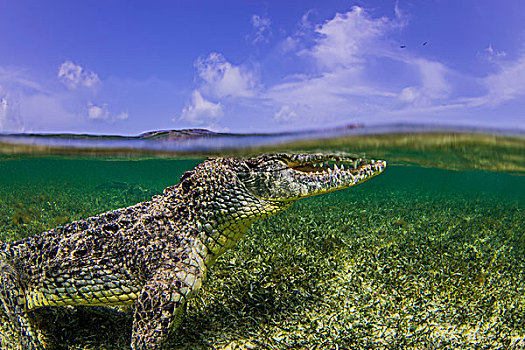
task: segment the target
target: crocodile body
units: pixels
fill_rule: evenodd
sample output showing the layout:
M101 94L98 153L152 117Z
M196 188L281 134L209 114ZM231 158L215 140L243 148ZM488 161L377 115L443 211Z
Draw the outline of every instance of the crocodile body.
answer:
M233 246L256 220L276 214L288 208L295 200L352 186L382 172L386 165L385 161L367 161L359 158L321 155L298 155L274 154L250 158L219 158L206 161L182 176L178 185L169 187L149 201L77 221L13 243L0 243L0 308L9 318L9 327L18 339L10 340L12 348L33 350L46 348L39 338L39 332L31 323L27 313L36 308L71 305L134 305L131 349L162 349L170 331L180 323L185 303L200 289L208 269L220 255Z

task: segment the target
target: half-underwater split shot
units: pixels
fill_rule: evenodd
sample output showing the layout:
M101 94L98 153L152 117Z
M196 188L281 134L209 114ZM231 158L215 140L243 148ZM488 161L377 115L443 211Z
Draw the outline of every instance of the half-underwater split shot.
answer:
M525 119L524 60L525 8L518 0L499 4L485 2L325 1L242 2L236 1L167 2L7 1L0 12L0 293L0 350L342 349L525 349Z

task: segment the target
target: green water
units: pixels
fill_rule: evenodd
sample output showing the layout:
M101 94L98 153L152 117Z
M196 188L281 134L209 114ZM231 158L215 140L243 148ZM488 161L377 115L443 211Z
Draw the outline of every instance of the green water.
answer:
M406 161L408 153L380 147L375 153L393 160L383 174L354 188L300 201L283 213L254 224L246 238L220 259L202 293L190 303L186 319L174 337L174 347L208 349L225 348L295 349L376 348L465 348L518 348L525 345L525 179L516 168L524 167L519 158L510 171L458 170L441 169L422 162ZM71 221L147 200L168 186L176 184L181 174L197 165L203 159L149 158L95 158L9 155L0 160L0 238L5 241L16 240ZM126 348L130 335L129 315L123 314L121 323L104 327L76 324L78 332L69 332L63 348ZM427 150L413 150L410 159L429 159ZM456 157L440 149L440 164L447 164L447 157Z
M196 160L148 160L136 161L63 158L18 158L0 162L0 233L2 240L13 240L53 228L58 225L113 209L134 204L140 201L148 200L154 195L162 192L165 187L176 184L184 171L192 169L200 161Z

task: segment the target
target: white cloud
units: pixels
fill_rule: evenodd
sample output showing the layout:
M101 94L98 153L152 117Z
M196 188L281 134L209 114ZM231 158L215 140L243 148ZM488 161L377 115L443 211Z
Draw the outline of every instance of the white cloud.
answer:
M288 82L279 83L266 89L261 95L266 104L278 105L278 111L272 116L275 121L300 126L306 122L313 124L325 122L332 123L343 123L354 118L376 113L386 106L394 105L400 96L393 88L376 84L367 71L369 58L376 58L392 60L404 63L407 57L397 57L397 53L388 50L392 47L384 37L391 31L401 25L397 19L391 20L383 17L378 19L370 18L363 8L354 7L345 14L336 14L334 18L315 27L315 32L308 35L308 28L314 27L308 20L309 12L301 19L297 36L285 38L282 51L290 51L296 48L303 47L314 38L313 44L297 51L298 57L313 57L319 70L293 78ZM428 95L436 96L444 85L435 72L439 69L422 60L420 65L421 85L418 90L425 90ZM439 89L431 85L439 82Z
M226 108L231 121L246 113L260 116L260 121L254 121L259 127L267 120L293 127L301 128L336 125L355 122L370 122L385 121L392 117L397 121L435 121L446 114L450 118L456 111L462 113L469 108L496 104L525 95L525 58L500 66L500 71L481 79L452 69L443 62L411 48L400 50L397 34L410 23L396 0L392 17L373 17L365 9L355 6L345 13L338 13L332 18L316 25L311 19L311 11L307 12L299 22L295 33L284 37L264 64L273 64L271 74L290 72L264 85L256 79L259 75L247 65L235 65L229 62L219 53L213 53L203 59L198 59L195 64L198 85L193 93L192 102L184 109L180 119L203 124L223 113ZM485 54L495 58L504 58L506 54L489 46ZM275 63L282 64L282 69L275 67ZM254 17L254 26L259 19Z
M292 53L296 53L305 48L312 45L315 40L314 30L316 29L315 26L310 19L310 16L316 11L310 10L303 15L301 19L297 24L297 28L294 34L288 36L278 44L278 50L283 54Z
M446 81L446 77L449 73L448 68L439 62L418 58L412 58L406 61L406 64L417 68L418 70L420 80L420 84L416 86L409 86L402 89L399 98L401 101L409 103L415 107L432 106L436 101L445 99L449 95L451 88L450 83Z
M310 8L301 18L301 19L298 24L298 31L299 35L304 34L305 34L310 31L314 28L314 24L311 22L309 17L314 13L316 12L315 10L311 9Z
M285 105L281 107L279 111L274 114L274 119L278 122L287 122L294 121L298 118L298 114L296 113L294 109L287 105Z
M205 99L198 90L194 90L192 94L192 99L190 104L183 108L181 115L179 119L185 121L189 122L196 125L203 125L210 122L216 120L223 115L223 109L221 103L214 103Z
M271 19L264 17L255 14L251 16L251 21L253 28L253 33L249 36L252 40L253 44L263 43L267 43L272 34L271 25Z
M421 97L421 93L419 88L412 86L408 86L410 87L403 88L400 95L400 99L403 101L411 103L420 99Z
M110 82L107 86L103 86L102 81L98 83L102 89L95 90L90 88L84 89L79 88L73 89L56 88L56 81L48 82L42 82L29 75L27 70L14 67L7 68L0 66L0 132L20 132L33 130L42 132L79 131L100 128L100 120L106 124L113 124L130 118L129 112L125 111L117 112L111 103L101 102L97 94L106 93L108 89L114 89L115 84ZM74 86L92 87L99 80L86 71L80 70L80 75L67 74L67 64L62 67L64 83L79 84ZM72 78L76 76L77 80Z
M106 103L101 106L94 105L90 103L88 106L88 116L90 119L97 120L102 120L106 121L109 120L110 115L109 111L108 106Z
M198 76L202 79L203 83L201 87L202 91L216 98L231 97L249 97L254 95L256 82L254 73L238 66L236 66L227 61L222 54L216 53L212 53L205 59L199 58L195 63L195 65Z
M506 101L514 99L525 95L525 55L513 62L509 62L500 66L500 70L482 79L482 81L488 92L486 95L477 100L478 104L496 105Z
M129 118L129 113L125 112L122 112L116 116L116 119L121 120L125 120Z
M273 117L278 122L304 128L305 124L319 126L329 124L333 125L345 123L352 119L375 112L381 109L381 105L387 101L397 98L398 94L380 89L361 81L359 69L340 69L330 73L325 73L316 77L305 77L296 81L278 84L268 89L262 96L262 101L267 104L278 106L279 110Z
M400 51L397 45L389 39L389 34L406 26L408 22L396 3L394 19L384 17L373 18L362 8L355 6L348 12L336 15L315 28L313 44L296 52L301 57L310 57L314 58L318 68L300 78L269 87L263 94L268 104L276 104L279 109L273 116L274 120L299 126L305 121L313 123L342 123L352 120L381 115L390 112L394 109L407 111L411 109L432 108L437 105L441 108L451 94L452 88L448 78L451 74L450 70L442 63L419 57L405 51ZM378 77L372 64L386 64L413 72L408 79L402 77L393 83L385 84L382 76ZM281 45L288 51L306 46L300 42L308 42L307 31L301 29L298 36L286 38ZM306 26L304 17L299 24L300 29ZM384 74L391 75L386 69ZM393 71L391 76L398 75Z
M0 132L9 130L14 131L23 129L20 118L20 93L16 92L12 93L5 89L0 84Z
M49 126L67 128L79 120L75 120L75 114L70 112L66 106L74 105L72 92L56 92L45 87L28 74L27 70L14 67L0 67L0 131L5 132L20 132L37 129L49 131Z
M379 55L385 48L386 44L381 42L385 34L392 29L398 26L399 24L384 17L375 19L369 17L365 10L355 5L351 10L343 14L337 13L334 18L317 27L315 31L320 37L318 38L315 46L305 52L315 58L321 66L329 69L333 69L339 67L348 67L353 65L365 63L365 56L372 54Z
M274 121L281 123L303 127L306 122L312 125L326 122L334 124L381 109L372 99L392 104L399 101L399 92L374 85L367 75L366 64L369 57L384 57L401 61L407 58L396 58L394 53L388 50L391 46L386 44L385 35L402 24L397 19L391 20L387 18L371 19L363 8L353 7L349 12L337 15L321 25L315 26L309 19L311 11L307 12L299 22L296 34L286 37L278 46L283 54L295 53L304 67L304 58L314 58L318 69L288 76L281 82L266 87L256 84L255 73L244 67L232 65L220 53L212 53L205 59L198 59L195 64L197 76L201 81L198 91L201 98L201 94L221 100L226 105L237 105L244 103L251 106L255 113L271 111ZM444 86L435 72L439 70L429 62L421 61L420 66L422 84L417 88L431 96L437 96L440 91L427 84L439 83L440 87ZM200 120L193 117L196 112L193 104L183 110L186 120Z
M435 61L431 61L424 59L417 59L412 61L417 65L420 71L422 84L422 89L426 95L430 98L435 99L445 97L450 89L449 84L446 80L445 76L447 73L447 68L441 63Z
M58 73L58 77L62 83L63 83L70 89L75 89L82 86L87 87L92 87L101 82L97 74L78 65L69 60L62 63L59 69Z
M398 18L402 18L403 16L403 14L399 7L399 0L396 0L394 6L394 12L396 17Z
M295 52L298 46L299 42L300 41L296 38L291 36L287 36L284 40L280 42L278 48L281 53L284 54L291 52Z
M111 113L108 103L104 103L100 105L96 105L89 101L87 108L87 115L90 120L103 121L111 124L119 120L125 120L129 118L129 114L126 112L122 112L118 114Z

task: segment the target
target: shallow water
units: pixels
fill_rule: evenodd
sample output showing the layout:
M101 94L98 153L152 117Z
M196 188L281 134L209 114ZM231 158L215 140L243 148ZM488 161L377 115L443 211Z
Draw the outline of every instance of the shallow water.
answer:
M223 256L213 270L204 291L190 304L187 316L173 342L186 348L253 348L270 349L311 348L516 348L525 346L525 144L524 138L487 135L434 133L413 135L385 134L271 145L256 149L220 151L227 154L285 151L316 151L363 154L388 161L390 166L380 176L350 189L297 202L292 208L274 217L256 222L244 240ZM203 160L202 153L185 153L184 159L167 153L157 154L128 151L121 153L81 153L48 149L44 152L6 152L0 155L0 239L10 241L50 229L61 224L146 200L166 187L177 183L180 175ZM75 325L79 330L61 341L82 348L125 348L129 342L129 314L123 313L121 322L93 336L89 325ZM48 326L55 332L68 325Z

